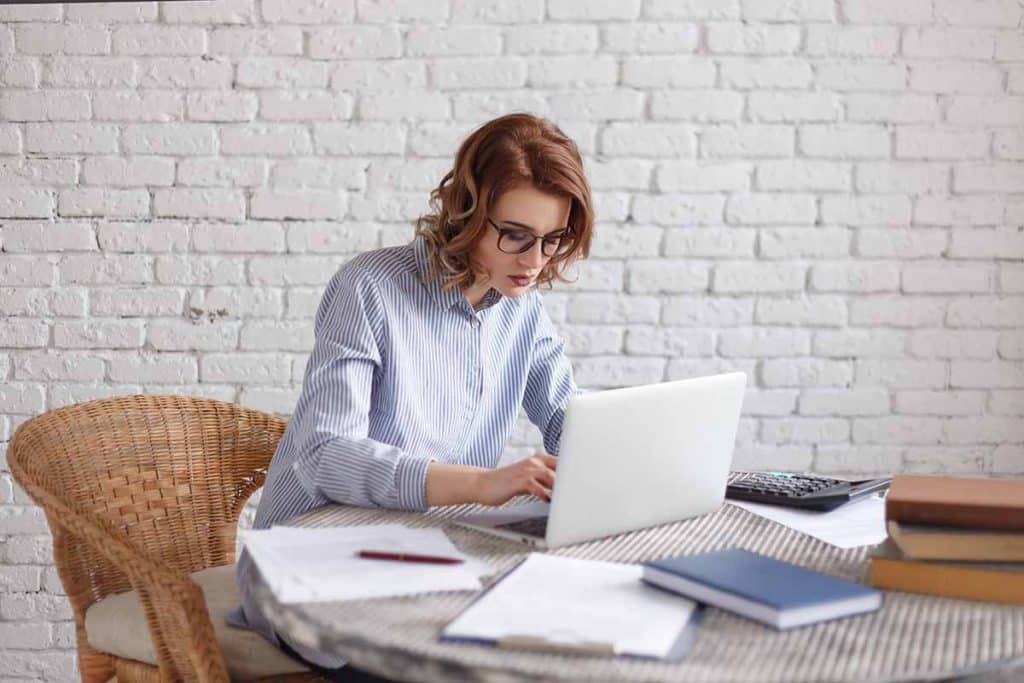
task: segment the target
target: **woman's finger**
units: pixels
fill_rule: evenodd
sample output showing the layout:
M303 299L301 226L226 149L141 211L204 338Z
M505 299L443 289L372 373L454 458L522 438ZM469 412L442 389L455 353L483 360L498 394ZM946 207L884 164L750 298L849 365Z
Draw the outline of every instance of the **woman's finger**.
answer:
M544 501L550 501L550 491L538 482L534 481L530 484L528 492Z
M535 457L542 461L546 466L552 469L557 469L557 457L546 453L537 453Z

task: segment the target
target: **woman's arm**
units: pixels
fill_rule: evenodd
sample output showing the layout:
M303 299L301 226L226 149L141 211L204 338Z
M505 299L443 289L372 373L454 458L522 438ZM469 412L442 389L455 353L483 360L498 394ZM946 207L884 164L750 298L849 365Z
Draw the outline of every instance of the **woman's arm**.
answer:
M442 463L433 461L428 464L426 483L426 498L428 506L446 505L479 502L480 476L487 470L477 467Z
M523 406L529 418L541 430L545 451L552 454L558 454L565 410L571 397L579 392L573 377L572 367L564 350L564 343L551 322L539 299L538 323L534 338L528 377L523 399Z
M427 467L426 496L428 506L457 504L474 502L489 505L499 505L518 495L531 494L543 500L549 500L554 481L557 458L546 454L538 454L501 468L490 469L431 461Z
M302 393L288 429L294 431L295 460L293 467L299 482L307 492L347 504L421 510L426 506L425 493L426 470L429 460L369 437L369 415L375 373L383 361L380 349L386 334L386 323L379 295L367 272L347 266L333 278L326 289L316 316L314 349L309 359Z

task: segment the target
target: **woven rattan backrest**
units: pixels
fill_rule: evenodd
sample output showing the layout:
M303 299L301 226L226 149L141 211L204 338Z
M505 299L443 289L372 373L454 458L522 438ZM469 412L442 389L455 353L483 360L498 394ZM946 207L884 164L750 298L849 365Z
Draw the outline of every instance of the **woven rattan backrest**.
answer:
M57 409L32 419L21 431L18 445L27 451L21 463L30 478L73 506L103 514L147 554L187 573L234 560L236 523L246 499L262 483L267 466L286 423L281 418L234 404L194 397L137 395L102 399Z
M26 421L16 432L7 453L11 471L22 486L45 509L54 537L54 559L75 613L83 677L90 680L86 668L96 669L96 677L105 681L103 659L86 645L83 628L85 608L104 596L133 588L140 592L161 661L161 674L172 680L219 680L224 670L199 589L185 576L189 572L234 561L236 521L246 500L263 482L267 467L286 424L281 418L233 404L195 397L138 395L101 399L57 409Z

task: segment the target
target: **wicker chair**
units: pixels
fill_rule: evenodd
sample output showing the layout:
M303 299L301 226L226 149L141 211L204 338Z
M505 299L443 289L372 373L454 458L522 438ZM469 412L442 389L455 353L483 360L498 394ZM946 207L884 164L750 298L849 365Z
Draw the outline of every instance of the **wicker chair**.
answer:
M80 672L84 682L107 681L116 675L119 680L228 682L229 674L201 589L189 574L235 561L236 524L245 501L263 483L269 462L287 423L281 418L233 404L193 397L137 395L102 399L60 408L28 420L14 433L7 455L13 477L44 509L52 535L56 567L74 611ZM113 655L90 646L86 630L86 610L102 599L131 591L136 610L141 602L158 667ZM274 680L320 680L311 674L275 675Z

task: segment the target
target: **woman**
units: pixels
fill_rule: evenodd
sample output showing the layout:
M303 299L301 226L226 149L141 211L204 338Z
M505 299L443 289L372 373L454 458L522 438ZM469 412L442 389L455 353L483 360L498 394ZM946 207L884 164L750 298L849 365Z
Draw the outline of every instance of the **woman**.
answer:
M302 394L272 461L254 525L264 529L329 502L413 510L458 503L501 504L522 493L548 500L553 484L564 409L576 390L570 365L534 285L549 284L568 262L588 256L593 224L592 198L577 146L552 123L527 114L512 114L489 122L471 134L458 149L454 165L431 195L431 213L420 218L412 244L363 253L342 267L327 286L315 319L315 345L306 369ZM501 468L495 468L521 407L542 432L545 452ZM243 604L235 620L279 642L272 628L246 596L246 577L252 562L245 553L238 563L237 578ZM344 661L286 643L310 663L329 668L343 667ZM339 669L335 680L373 680L351 669Z

